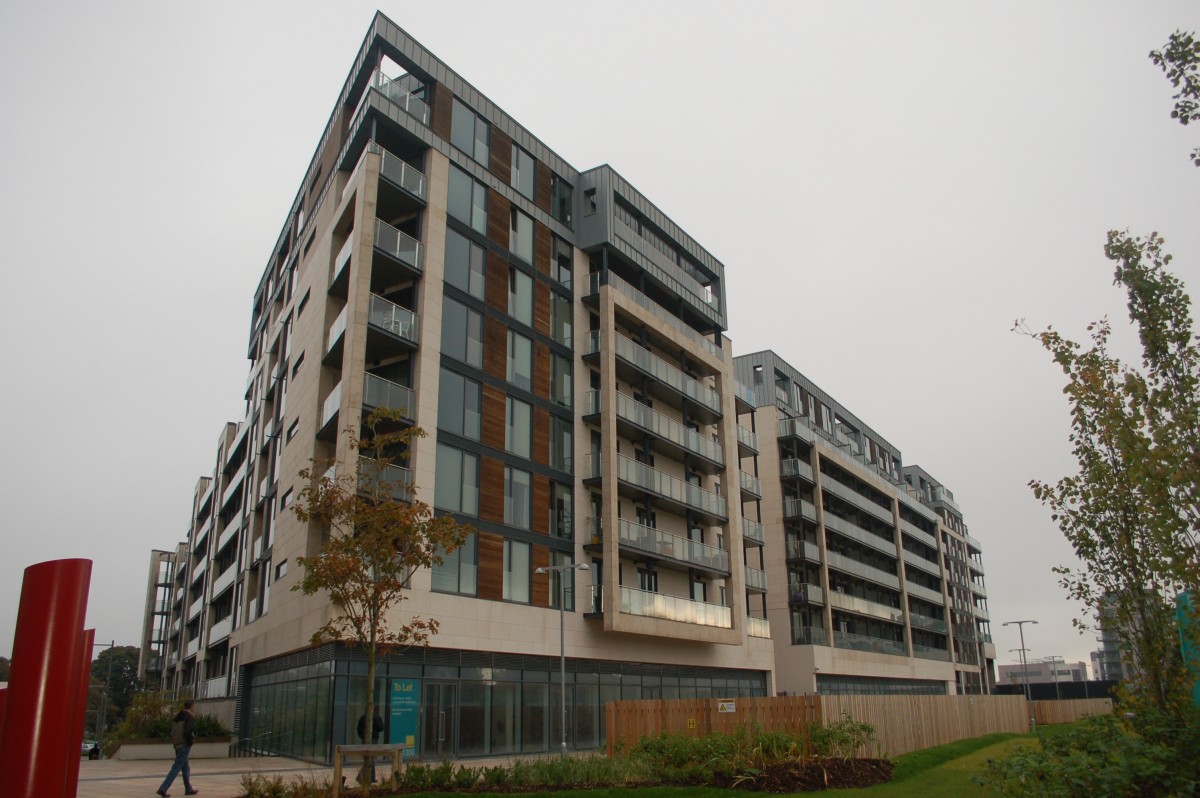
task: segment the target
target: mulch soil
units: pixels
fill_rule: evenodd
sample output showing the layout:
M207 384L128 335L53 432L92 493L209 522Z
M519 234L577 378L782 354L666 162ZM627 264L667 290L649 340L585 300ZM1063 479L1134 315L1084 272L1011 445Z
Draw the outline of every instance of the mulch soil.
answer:
M774 793L806 792L834 789L867 787L892 780L894 764L887 760L825 758L783 763L770 766L760 775L752 780L746 779L735 784L739 788ZM719 786L735 786L732 781Z

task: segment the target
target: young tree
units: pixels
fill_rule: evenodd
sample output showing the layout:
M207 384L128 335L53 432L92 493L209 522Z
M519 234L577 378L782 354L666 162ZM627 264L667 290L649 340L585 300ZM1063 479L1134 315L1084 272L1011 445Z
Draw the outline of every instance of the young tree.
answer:
M430 507L414 498L407 472L395 465L394 460L404 457L411 439L425 436L419 428L397 429L398 412L377 409L364 422L369 435L361 440L354 430L348 430L356 462L336 464L322 475L314 469L302 471L300 477L308 482L292 507L300 521L328 526L329 534L316 557L298 558L304 576L293 589L308 594L327 593L338 614L313 634L314 644L336 639L363 648L368 664L364 713L368 741L375 711L375 677L378 658L411 645L425 645L438 630L438 620L415 617L393 626L394 609L403 601L410 577L416 570L442 564L444 555L460 547L470 529L447 516L435 516Z
M1178 718L1187 702L1188 670L1180 654L1174 599L1179 592L1200 587L1200 389L1200 353L1193 330L1189 299L1180 280L1167 270L1170 260L1157 233L1141 239L1110 231L1104 254L1116 264L1114 282L1126 291L1130 318L1140 332L1141 370L1122 363L1107 349L1112 328L1106 319L1090 325L1091 345L1086 347L1049 328L1033 336L1052 356L1067 378L1065 392L1071 411L1071 440L1079 471L1054 483L1031 481L1033 492L1046 505L1083 564L1081 569L1057 568L1063 586L1093 612L1111 611L1121 643L1132 656L1135 675L1129 686L1133 704Z
M1200 121L1200 43L1193 34L1177 30L1170 38L1163 50L1150 51L1149 57L1164 73L1178 91L1173 97L1176 101L1171 116L1185 126L1192 121ZM1196 148L1191 155L1194 164L1200 168L1200 148Z

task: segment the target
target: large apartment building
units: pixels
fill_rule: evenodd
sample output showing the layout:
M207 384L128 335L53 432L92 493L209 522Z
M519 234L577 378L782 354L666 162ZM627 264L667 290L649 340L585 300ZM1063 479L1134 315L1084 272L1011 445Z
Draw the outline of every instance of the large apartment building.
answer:
M351 435L372 408L391 407L425 431L397 473L425 502L470 524L476 532L437 569L416 573L398 615L436 617L442 629L429 645L392 656L379 669L388 741L409 742L421 757L476 756L553 750L559 741L559 598L564 602L568 745L591 749L603 739L603 704L615 699L755 696L886 684L892 690L980 690L987 682L980 644L982 568L949 494L922 472L900 472L899 453L878 438L897 470L862 477L876 461L853 463L834 437L776 435L805 405L782 403L733 357L726 338L725 267L612 168L573 168L383 15L376 16L350 72L253 298L245 418L220 432L213 472L196 485L186 538L168 571L166 638L157 652L164 687L193 694L262 748L326 760L333 744L352 740L363 691L364 660L352 647L309 643L334 610L324 598L294 593L300 558L316 554L329 530L299 522L289 508L303 486L297 475L314 461L354 469ZM894 583L886 600L862 570L887 570L852 532L832 531L872 490L886 497ZM811 534L820 551L812 562L786 555ZM792 602L795 586L809 583L829 601ZM806 484L783 472L801 457L810 466ZM895 598L898 616L880 623L878 608ZM813 519L787 513L801 502L817 509ZM861 535L882 535L882 526L862 520ZM924 563L905 571L911 545Z

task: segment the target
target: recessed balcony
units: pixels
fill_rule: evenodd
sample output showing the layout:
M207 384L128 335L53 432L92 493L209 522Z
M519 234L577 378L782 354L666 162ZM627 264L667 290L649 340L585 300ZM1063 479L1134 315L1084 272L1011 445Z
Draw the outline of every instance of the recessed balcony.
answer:
M802 560L818 564L821 562L819 547L815 544L808 541L787 540L787 559Z
M910 622L913 627L942 634L948 634L949 627L946 621L926 616L910 611L909 616Z
M894 540L889 540L860 527L851 521L838 517L827 511L823 517L825 527L843 537L853 540L890 557L895 558L896 554L896 546Z
M948 649L929 646L913 643L913 655L918 658L950 662L950 657Z
M378 497L386 496L396 501L409 501L412 492L413 478L411 469L391 463L382 468L371 458L359 455L357 482L360 493L370 497Z
M747 616L746 621L747 634L752 637L771 639L771 634L770 625L768 619L751 616Z
M746 589L753 592L765 593L767 590L767 579L765 571L746 566L744 569Z
M349 305L346 305L330 325L327 331L325 353L322 359L324 365L341 369L345 337L348 320Z
M740 457L749 457L759 453L759 447L756 433L738 424L736 425L737 431L737 438Z
M663 452L669 454L675 459L680 459L686 454L700 458L700 462L694 464L705 473L715 473L724 468L723 447L718 443L623 393L616 393L615 405L619 433L624 437L640 439L648 432L658 438ZM599 390L588 392L585 401L584 416L597 415L601 412L601 395Z
M416 405L412 389L393 382L373 374L367 373L364 376L364 387L363 400L364 410L368 412L377 409L385 409L397 411L406 420L411 421L415 419Z
M665 559L689 568L697 568L719 574L726 575L730 573L729 554L724 550L714 546L622 519L618 526L618 540L622 548L637 551L657 559Z
M367 145L370 151L377 152L380 156L380 176L393 186L404 192L412 198L425 202L427 195L427 181L425 175L411 164L373 142Z
M610 270L607 284L617 292L628 298L655 317L657 321L663 322L682 335L692 344L701 348L721 360L725 359L724 351L701 333L648 297L629 283ZM598 297L600 289L600 273L594 273L589 276L587 291L583 298L591 304L595 304L594 297Z
M372 73L357 107L351 119L357 116L363 103L373 90L424 125L428 126L430 119L430 108L425 102L415 96L413 92L420 86L415 76L407 74L392 78L385 75L377 68Z
M756 521L743 517L742 523L743 543L746 545L752 545L761 546L765 545L765 537L764 528L761 522Z
M754 501L762 498L762 486L759 478L744 471L739 471L739 479L742 501Z
M371 278L373 287L396 284L405 280L421 276L423 272L423 247L415 238L377 218L375 224L373 269Z
M213 623L209 631L208 638L208 644L211 646L229 637L232 630L232 615L228 615L223 619Z
M237 565L232 563L213 581L211 593L215 600L218 597L232 586L236 578L238 570Z
M794 583L789 586L789 602L801 605L824 605L824 591L819 585L803 582L799 583Z
M784 503L784 518L788 520L801 519L816 523L816 509L812 502L803 499L795 498L785 498Z
M333 441L337 439L337 428L340 411L342 392L342 383L339 381L330 392L322 404L321 421L317 437L322 440Z
M368 309L367 356L368 361L380 360L410 352L417 348L419 341L419 316L412 311L372 293Z
M815 484L814 474L811 464L806 460L794 458L789 458L781 461L780 466L780 473L782 478L800 478L811 485Z
M890 508L885 508L864 495L826 475L822 478L821 489L866 512L889 526L893 525L893 516Z
M684 623L723 628L732 628L731 611L729 607L697 601L682 597L657 593L621 586L619 611L624 613Z
M900 529L914 539L923 543L935 550L938 548L937 539L934 535L919 528L908 521L901 517L900 522Z
M784 418L779 420L778 424L777 437L781 439L794 438L810 444L814 443L815 427L809 419L801 417L794 418Z
M702 515L710 522L724 522L728 520L725 500L722 496L670 475L624 455L617 455L617 475L621 492L632 498L641 498L643 493L648 493L682 510L690 509ZM599 462L596 457L591 472L593 478L600 476Z
M827 563L830 568L834 568L844 573L851 574L880 585L896 590L900 590L900 581L898 576L876 567L866 564L846 555L839 554L833 551L827 551Z

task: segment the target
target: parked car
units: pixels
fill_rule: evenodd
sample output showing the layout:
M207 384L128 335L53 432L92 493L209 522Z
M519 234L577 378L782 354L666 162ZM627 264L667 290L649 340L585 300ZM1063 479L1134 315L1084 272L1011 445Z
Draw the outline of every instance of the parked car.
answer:
M82 756L88 756L91 752L93 748L97 745L97 741L87 740L83 740L82 744L81 753Z

